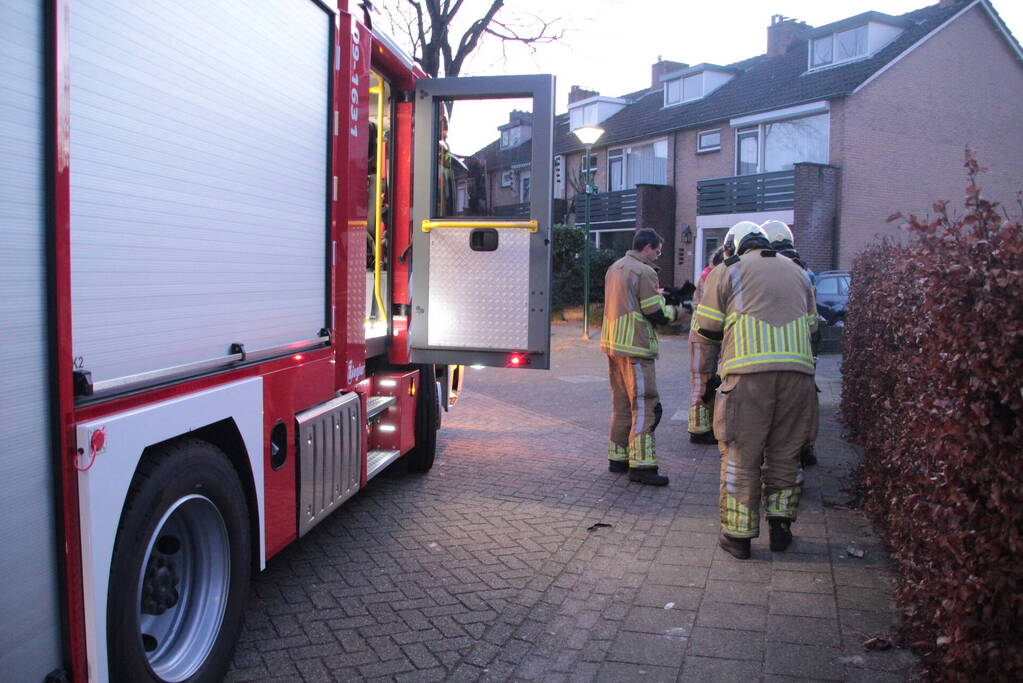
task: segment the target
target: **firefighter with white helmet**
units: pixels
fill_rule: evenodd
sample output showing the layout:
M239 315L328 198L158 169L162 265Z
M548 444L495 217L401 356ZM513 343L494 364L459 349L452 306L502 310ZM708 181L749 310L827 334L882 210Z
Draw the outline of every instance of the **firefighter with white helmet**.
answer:
M699 326L694 318L691 322L688 340L688 347L690 359L690 386L688 431L691 443L717 444L712 425L714 384L713 380L717 371L717 367L719 344L710 341L699 333ZM723 261L723 248L718 248L711 258L711 263L701 272L693 299L694 311L702 299L706 281L713 269Z
M734 225L726 237L725 248L730 256L708 276L704 296L694 315L702 336L721 343L719 367L722 381L715 400L714 427L721 454L720 508L722 531L719 546L740 560L750 557L750 541L759 535L759 510L763 499L770 528L770 546L773 551L784 551L792 541L790 525L795 520L802 489L802 471L798 463L801 447L816 437L817 405L810 337L817 324L815 299L808 275L790 259L778 256L760 226L747 220Z
M794 246L794 239L792 231L786 223L776 219L771 219L764 222L761 227L771 243L771 248L792 260L806 271L812 284L816 284L816 276L803 260ZM817 464L817 459L815 451L815 445L812 441L807 443L801 451L800 460L802 467L806 468ZM812 335L812 347L815 364L817 359L820 336L819 330Z

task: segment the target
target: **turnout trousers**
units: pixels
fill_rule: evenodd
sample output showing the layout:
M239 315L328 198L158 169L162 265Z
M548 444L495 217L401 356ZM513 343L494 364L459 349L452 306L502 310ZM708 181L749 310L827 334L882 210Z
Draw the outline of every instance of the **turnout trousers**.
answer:
M712 431L712 421L714 401L706 402L704 398L708 384L717 370L718 350L718 344L704 343L694 339L695 335L690 335L689 342L690 364L690 384L688 432L692 434L705 434Z
M767 516L795 520L802 491L803 475L800 465L800 452L804 444L815 439L818 421L818 407L814 376L800 372L772 371L752 374L729 375L718 390L715 404L714 429L718 438L721 457L720 474L720 507L722 532L732 538L756 538L759 534L759 508L763 499Z
M657 466L655 455L654 431L661 417L662 410L656 385L655 360L646 358L609 356L609 380L612 406L609 439L608 458L613 461L628 462L630 468L652 468Z

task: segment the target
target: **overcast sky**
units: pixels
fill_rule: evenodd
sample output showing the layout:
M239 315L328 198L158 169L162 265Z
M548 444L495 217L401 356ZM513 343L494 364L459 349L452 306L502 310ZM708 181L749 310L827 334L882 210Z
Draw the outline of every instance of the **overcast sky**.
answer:
M728 64L766 52L766 33L772 14L782 14L818 26L871 10L897 15L935 3L925 0L717 0L713 2L686 2L682 0L507 0L499 18L527 17L532 14L561 20L556 24L564 30L564 37L560 42L537 46L535 52L512 44L503 51L497 40L484 44L463 69L462 75L533 73L554 73L557 78L557 113L566 111L568 92L574 83L613 97L649 86L651 65L659 58L693 64L702 62ZM482 112L472 112L472 126L466 127L466 114L456 109L452 129L452 146L455 151L477 149L497 137L496 126L508 120L506 112L494 112L488 121ZM993 0L993 5L1018 40L1023 38L1023 0ZM489 0L465 0L463 12L467 20L475 9L489 5Z

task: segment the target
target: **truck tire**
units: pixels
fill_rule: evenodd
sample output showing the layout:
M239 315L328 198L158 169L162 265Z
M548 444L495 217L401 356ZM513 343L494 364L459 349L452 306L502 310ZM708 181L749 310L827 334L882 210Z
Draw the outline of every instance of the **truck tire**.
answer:
M409 471L419 473L429 471L435 461L440 408L439 404L435 370L433 365L421 365L416 367L420 373L419 389L417 393L415 428L415 445L406 456Z
M157 447L148 453L135 473L121 517L112 557L107 612L108 661L111 681L220 681L230 661L241 624L244 603L248 590L251 562L249 514L241 482L225 454L215 446L197 439L186 439Z

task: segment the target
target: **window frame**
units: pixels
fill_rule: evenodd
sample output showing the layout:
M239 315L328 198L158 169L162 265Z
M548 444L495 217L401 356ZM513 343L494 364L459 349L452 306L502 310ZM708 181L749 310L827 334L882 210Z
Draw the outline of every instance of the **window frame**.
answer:
M666 161L670 150L667 137L661 137L648 140L635 144L625 145L619 148L608 149L607 160L608 177L607 182L608 191L621 191L634 189L635 185L629 185L629 165L628 158L634 148L649 146L653 147L662 142L665 146L665 157ZM612 158L621 160L622 175L621 173L622 187L618 190L611 190L611 180L610 165ZM671 184L670 170L666 163L665 179L660 184L667 185Z
M733 165L735 176L754 175L769 172L765 170L766 164L766 147L767 139L765 127L772 124L784 123L817 116L827 116L827 133L825 147L827 154L827 160L823 162L811 162L830 164L831 151L830 147L831 139L831 118L830 112L813 113L765 121L734 128L735 142L734 161ZM741 150L739 141L740 135L750 135L755 129L758 148L757 151L757 169L754 173L744 174L739 172L740 154Z
M738 127L734 129L735 139L735 155L734 172L735 176L752 175L760 173L763 166L763 157L762 140L763 132L761 123L757 123L749 126ZM757 162L756 169L753 173L745 174L740 172L740 157L741 149L740 138L744 136L755 137L757 144Z
M722 128L717 128L697 132L696 139L696 154L703 154L721 151L721 138ZM714 146L703 146L702 142L703 136L715 134L715 132L718 136L718 143Z
M869 22L838 31L834 31L826 35L809 39L807 71L819 70L852 62L870 57L870 26ZM864 30L864 53L840 59L837 56L838 35L843 34L849 34L860 30ZM830 60L826 62L815 63L816 44L827 39L831 46Z
M627 180L625 164L625 158L624 147L620 147L607 150L607 191L611 192L623 190ZM614 188L612 185L613 178L612 167L612 162L620 164L620 175L619 180L622 187Z
M663 88L663 97L664 107L668 107L677 106L702 99L706 96L705 71L698 71L698 72L681 76L665 81ZM698 79L699 86L698 87L699 92L696 96L685 98L685 81L694 79ZM669 99L670 84L678 83L678 99Z
M527 203L530 201L531 185L531 170L527 168L519 171L518 176L517 188L519 203Z

